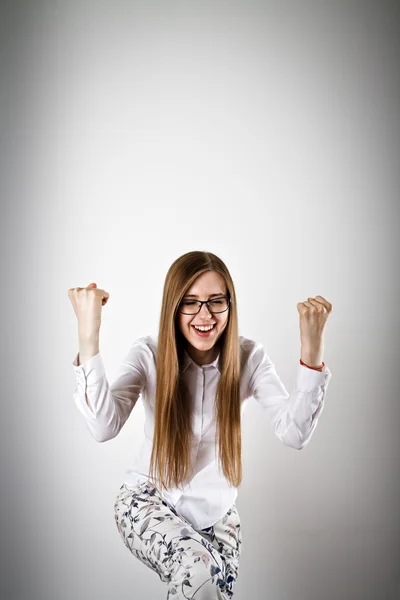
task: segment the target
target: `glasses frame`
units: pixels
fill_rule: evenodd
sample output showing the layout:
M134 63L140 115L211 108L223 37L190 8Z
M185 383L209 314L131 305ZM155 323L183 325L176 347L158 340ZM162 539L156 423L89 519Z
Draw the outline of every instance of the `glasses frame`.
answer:
M193 316L197 314L201 311L203 304L206 304L207 306L208 311L212 314L222 314L222 313L227 311L230 307L231 302L231 298L226 295L222 295L210 300L204 301L195 300L190 299L190 301L200 303L200 306L197 312L187 313L183 312L180 308L181 303L179 303L179 305L178 309L181 314L184 314L189 316ZM223 310L218 312L214 312L210 310L209 304L208 303L221 298L225 298L228 302L228 304L227 308Z

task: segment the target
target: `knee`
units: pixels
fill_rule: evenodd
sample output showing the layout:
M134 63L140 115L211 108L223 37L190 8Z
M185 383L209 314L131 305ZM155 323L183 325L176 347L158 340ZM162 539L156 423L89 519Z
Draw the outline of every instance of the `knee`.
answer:
M200 557L197 557L189 563L183 558L182 563L174 569L170 584L171 588L175 588L173 593L177 592L178 589L185 592L185 598L196 600L212 600L217 599L217 590L223 591L225 588L225 575L221 567L216 565L211 555L204 551Z

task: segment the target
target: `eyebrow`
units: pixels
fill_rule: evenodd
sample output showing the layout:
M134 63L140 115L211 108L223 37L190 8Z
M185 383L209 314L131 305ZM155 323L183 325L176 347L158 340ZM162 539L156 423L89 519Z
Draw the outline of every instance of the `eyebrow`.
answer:
M217 296L222 296L226 294L222 293L218 293L212 294L209 296L209 298ZM185 297L191 297L198 298L198 296L194 294L185 294Z

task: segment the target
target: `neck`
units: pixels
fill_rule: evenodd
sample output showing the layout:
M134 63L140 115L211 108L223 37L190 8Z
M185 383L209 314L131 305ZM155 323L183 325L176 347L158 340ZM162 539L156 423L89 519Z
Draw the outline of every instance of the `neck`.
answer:
M191 345L187 344L185 349L193 361L197 363L200 366L211 363L217 358L219 351L219 347L217 344L208 350L204 351L199 350Z

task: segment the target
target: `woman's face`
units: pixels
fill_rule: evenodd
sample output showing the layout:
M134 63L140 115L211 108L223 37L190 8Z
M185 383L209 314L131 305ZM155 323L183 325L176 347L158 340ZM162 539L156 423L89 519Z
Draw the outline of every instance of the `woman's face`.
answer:
M196 314L192 315L183 314L178 311L177 318L177 326L190 345L188 349L192 350L191 354L198 358L210 358L210 352L222 334L228 322L229 308L224 312L214 314L209 311L206 304L203 304L200 311ZM213 271L209 271L198 277L184 296L182 300L208 300L215 295L215 301L219 297L228 295L224 280L219 274ZM210 325L214 325L210 333L206 336L199 335L195 330L194 325L206 326Z

